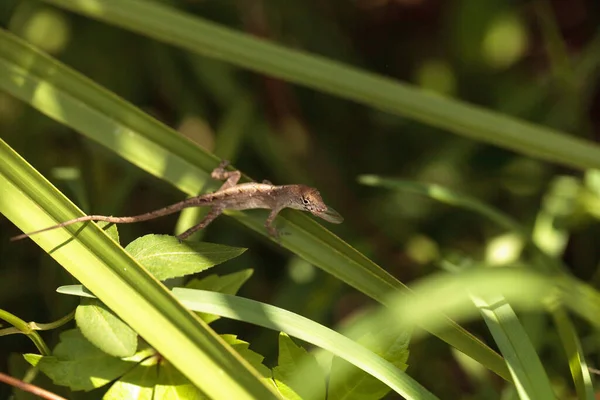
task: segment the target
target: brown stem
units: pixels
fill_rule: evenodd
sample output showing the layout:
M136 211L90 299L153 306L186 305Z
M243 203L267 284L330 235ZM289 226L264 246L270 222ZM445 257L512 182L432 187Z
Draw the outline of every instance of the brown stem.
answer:
M29 392L40 397L44 399L55 400L66 400L65 398L41 388L37 386L20 380L0 372L0 382L4 382L26 392Z

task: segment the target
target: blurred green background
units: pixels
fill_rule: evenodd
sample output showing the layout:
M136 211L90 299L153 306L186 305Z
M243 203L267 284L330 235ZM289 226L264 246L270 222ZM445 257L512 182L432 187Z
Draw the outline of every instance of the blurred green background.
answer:
M598 178L459 136L419 123L180 50L122 29L34 1L1 0L0 25L132 103L217 155L230 159L235 166L258 181L266 178L276 184L301 183L318 187L326 201L347 219L341 226L326 226L405 283L444 267L443 259L460 266L472 260L502 260L515 252L503 230L475 213L444 205L418 195L364 186L356 180L361 173L441 184L492 205L531 227L544 211L560 216L561 228L569 232L564 258L576 277L600 285L599 265L600 253ZM591 140L600 138L600 100L597 81L600 62L600 4L591 0L551 1L458 0L246 1L161 0L168 5L244 32L411 84L437 95L455 98ZM184 198L180 192L7 94L0 91L0 136L87 213L110 215L132 215L159 208ZM286 308L331 327L372 302L365 296L265 240L228 217L221 217L202 233L206 241L250 248L244 255L218 268L219 274L253 267L255 273L239 294ZM63 270L31 241L9 243L7 238L20 233L10 222L0 219L0 306L25 319L48 323L72 311L77 300L55 294L55 287L73 282ZM408 373L441 398L487 398L479 389L478 372L470 369L443 342L429 337L412 345ZM276 358L277 333L221 319L214 326L219 333L236 333L271 362ZM146 233L172 233L183 220L175 216L119 227L123 244ZM5 372L17 353L32 352L32 343L21 335L1 338L0 369ZM561 354L550 351L541 356L556 386L569 386L567 367ZM590 349L590 365L598 364L598 337L582 338ZM467 328L486 337L485 329L475 322ZM0 385L0 398L6 398L11 391ZM54 344L58 333L43 333ZM486 377L500 385L498 377Z

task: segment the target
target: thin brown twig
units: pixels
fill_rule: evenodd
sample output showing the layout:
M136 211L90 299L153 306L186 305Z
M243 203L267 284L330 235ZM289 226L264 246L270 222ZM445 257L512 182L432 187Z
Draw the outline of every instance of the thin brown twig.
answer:
M65 398L32 384L24 382L20 380L0 372L0 382L4 382L15 387L24 391L29 392L40 397L44 399L53 400L66 400Z

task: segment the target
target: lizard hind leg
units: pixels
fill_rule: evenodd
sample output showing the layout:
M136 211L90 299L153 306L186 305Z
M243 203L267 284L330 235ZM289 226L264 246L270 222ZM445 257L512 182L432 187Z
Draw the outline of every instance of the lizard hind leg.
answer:
M184 232L178 235L177 238L181 241L186 239L194 233L206 227L207 226L222 213L222 209L217 207L213 207L209 212L202 220L201 222L193 226Z
M231 171L227 171L225 168L229 165L229 161L223 159L218 167L214 169L211 173L211 178L218 180L223 180L225 181L218 191L224 190L232 187L236 185L241 178L241 174L239 170Z

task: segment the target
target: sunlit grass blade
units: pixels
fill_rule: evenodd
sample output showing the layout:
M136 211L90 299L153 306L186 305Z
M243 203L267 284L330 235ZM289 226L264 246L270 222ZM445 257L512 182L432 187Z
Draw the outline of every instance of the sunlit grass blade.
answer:
M113 25L120 26L158 40L239 66L287 80L409 118L478 140L493 144L547 160L581 168L600 168L600 146L590 141L585 141L542 126L536 125L459 101L431 94L405 84L314 55L296 51L245 35L157 3L137 0L91 0L83 1L61 0L43 0L49 3L77 12Z
M265 399L276 398L275 394L259 380L258 374L242 360L205 324L178 303L162 285L150 275L116 243L93 223L78 232L76 240L71 237L78 228L70 227L57 230L32 238L37 243L147 341L170 361L195 384L206 393L217 398ZM82 215L81 212L0 139L0 212L22 229L26 230Z
M21 99L47 115L79 131L147 171L165 180L190 195L198 193L204 181L198 176L205 176L217 163L217 159L179 136L161 123L52 58L38 51L6 31L0 30L0 88ZM301 213L285 211L276 221L283 226L287 234L282 237L281 244L298 255L376 300L385 301L384 293L404 289L404 285L366 257L307 216ZM511 379L500 356L464 329L441 316L446 327L435 332L437 336L479 362L505 379ZM268 236L264 228L264 216L254 213L226 212L264 236ZM54 220L32 220L19 226L24 232L42 228L70 219L75 215L73 211L54 216ZM106 133L123 132L128 134L117 135L119 140Z
M507 363L517 390L521 399L551 399L555 398L550 382L547 375L528 335L516 316L515 312L503 296L474 295L473 300L479 309L485 322Z
M554 322L560 336L573 378L578 398L582 400L596 400L595 391L591 375L585 358L585 354L580 340L574 327L573 323L563 308L556 308L552 314Z

